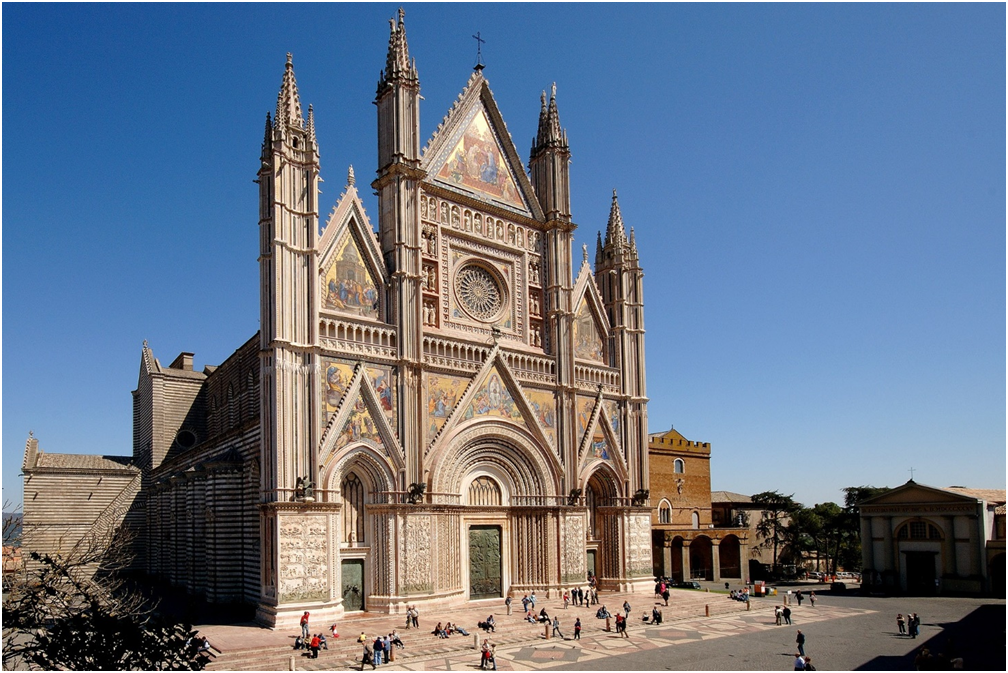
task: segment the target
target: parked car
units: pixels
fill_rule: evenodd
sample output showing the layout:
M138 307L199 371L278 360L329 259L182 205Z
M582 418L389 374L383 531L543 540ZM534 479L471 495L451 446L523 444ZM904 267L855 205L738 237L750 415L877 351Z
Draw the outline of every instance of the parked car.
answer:
M694 589L698 590L702 588L698 581L688 581L680 582L675 585L675 588Z

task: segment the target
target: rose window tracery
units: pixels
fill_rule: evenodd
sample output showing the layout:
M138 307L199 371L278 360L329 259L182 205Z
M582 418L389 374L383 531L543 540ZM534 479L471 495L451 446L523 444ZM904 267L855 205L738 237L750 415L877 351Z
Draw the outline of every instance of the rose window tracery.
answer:
M481 266L473 264L460 269L456 274L455 281L455 286L457 297L464 308L472 317L485 322L492 321L501 311L503 304L503 292L497 280L489 270Z

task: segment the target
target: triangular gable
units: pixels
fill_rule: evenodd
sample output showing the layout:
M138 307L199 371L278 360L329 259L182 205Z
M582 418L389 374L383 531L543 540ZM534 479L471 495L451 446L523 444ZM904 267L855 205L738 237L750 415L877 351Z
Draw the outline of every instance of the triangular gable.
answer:
M473 392L463 412L462 419L467 420L481 416L485 416L505 419L527 428L527 425L519 407L516 403L513 395L504 381L497 367L493 366Z
M478 199L506 207L541 220L543 216L521 161L486 82L479 73L475 73L425 149L422 164L429 178L442 185L465 193Z
M499 346L494 346L477 375L471 379L454 408L428 448L428 453L438 439L461 424L480 419L498 419L523 428L544 446L553 448L555 441L551 443L535 412L526 399L500 351Z
M571 328L574 346L575 358L608 364L607 353L607 337L610 327L602 302L589 267L585 262L581 268L574 289L574 296L576 308Z
M909 480L904 484L860 503L860 507L910 504L975 503L977 499L938 488L923 485Z
M355 187L351 184L342 196L328 219L319 242L321 281L319 305L321 310L344 312L378 319L381 309L380 304L388 280L377 243Z
M375 448L393 460L397 467L405 468L403 455L379 398L371 383L371 375L365 365L359 364L355 367L353 376L347 386L345 395L324 429L320 442L320 464L327 464L330 458L348 445L363 443Z
M600 391L589 419L588 428L578 447L578 460L583 469L592 463L600 461L606 462L616 467L618 473L625 474L626 468L619 447L619 441L613 431L609 421L605 418L606 402L602 397Z

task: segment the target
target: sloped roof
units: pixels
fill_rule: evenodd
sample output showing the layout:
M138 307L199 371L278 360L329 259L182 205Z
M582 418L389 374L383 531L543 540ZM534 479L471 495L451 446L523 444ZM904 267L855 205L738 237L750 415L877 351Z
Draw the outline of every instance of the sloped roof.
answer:
M955 493L979 499L991 504L1002 503L1006 503L1006 491L994 489L977 489L955 486L952 486L942 489Z
M711 491L711 503L738 503L751 504L752 502L751 496L727 491Z
M117 471L138 469L131 465L131 456L105 456L89 454L67 454L39 452L35 468L41 468L75 470L112 470Z

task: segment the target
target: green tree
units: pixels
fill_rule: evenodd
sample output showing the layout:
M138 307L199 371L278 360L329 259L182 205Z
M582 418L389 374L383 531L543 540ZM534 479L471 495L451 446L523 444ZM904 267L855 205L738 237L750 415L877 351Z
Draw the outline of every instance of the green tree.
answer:
M860 516L858 507L863 501L889 491L889 487L857 486L844 488L845 499L844 506L839 516L837 525L839 540L833 566L835 573L838 563L842 563L845 569L854 570L861 570Z
M773 550L773 568L776 573L780 548L786 541L786 532L787 523L791 515L803 507L793 499L793 495L784 495L775 490L758 493L752 496L751 501L762 508L762 517L756 528L756 536L763 541L759 544L764 548Z

